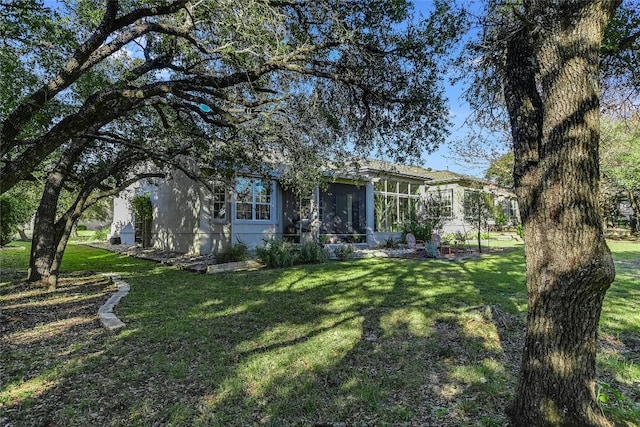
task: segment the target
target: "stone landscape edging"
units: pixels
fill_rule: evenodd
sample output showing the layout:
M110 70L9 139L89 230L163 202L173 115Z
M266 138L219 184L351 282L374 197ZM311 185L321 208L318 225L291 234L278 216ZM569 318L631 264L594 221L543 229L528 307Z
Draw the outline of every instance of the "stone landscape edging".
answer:
M114 307L118 304L121 299L129 293L130 287L128 283L122 280L120 275L112 273L105 273L104 276L108 277L118 290L99 308L98 313L101 324L107 329L111 331L115 331L126 326L113 312Z

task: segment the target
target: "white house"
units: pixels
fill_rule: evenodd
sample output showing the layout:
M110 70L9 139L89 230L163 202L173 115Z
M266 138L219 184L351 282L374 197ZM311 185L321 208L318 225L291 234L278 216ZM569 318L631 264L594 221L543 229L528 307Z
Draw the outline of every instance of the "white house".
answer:
M437 171L368 159L358 170L332 177L327 184L305 197L301 197L283 188L276 177L268 179L247 175L237 175L233 183L212 183L211 190L188 178L181 172L174 173L172 179L153 182L142 182L122 193L114 202L112 236L119 236L123 244L131 244L140 239L140 231L145 225L137 222L130 202L136 194L149 194L153 208L153 217L150 226L150 245L162 250L196 254L215 253L238 242L243 242L250 247L255 247L272 238L284 239L298 242L319 238L327 241L346 242L372 247L390 238L400 239L403 227L436 193L442 206L442 234L472 231L471 226L465 222L463 202L465 191L489 191L497 195L496 200L506 205L505 213L515 218L517 211L512 192L493 186L485 180L445 171Z

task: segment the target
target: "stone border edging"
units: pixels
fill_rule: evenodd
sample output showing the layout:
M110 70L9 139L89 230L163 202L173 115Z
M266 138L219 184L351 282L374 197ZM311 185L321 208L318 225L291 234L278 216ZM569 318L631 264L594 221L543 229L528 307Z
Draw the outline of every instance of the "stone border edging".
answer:
M129 293L130 287L128 283L122 280L119 274L105 273L104 276L107 276L118 289L116 293L114 294L99 308L98 313L101 323L105 328L111 331L118 330L126 325L114 314L113 310L120 300Z
M234 262L228 263L208 265L206 270L207 274L215 274L215 273L252 270L256 270L265 266L257 261L250 260L246 261Z

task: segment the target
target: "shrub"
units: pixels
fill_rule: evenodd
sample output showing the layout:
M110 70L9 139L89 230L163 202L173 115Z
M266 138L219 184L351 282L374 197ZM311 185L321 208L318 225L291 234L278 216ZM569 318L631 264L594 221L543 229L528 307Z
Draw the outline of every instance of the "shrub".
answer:
M494 213L494 219L496 227L500 232L506 225L507 223L507 218L505 214L500 208L500 207L496 206L496 210Z
M242 242L238 242L238 243L234 245L224 249L217 254L215 258L217 263L221 263L238 262L247 260L248 256L248 248L246 244Z
M79 231L86 231L87 229L87 225L83 224L78 224L80 225L77 225L76 229Z
M93 235L93 239L99 241L105 241L110 231L110 227L103 227L99 229L94 231Z
M354 253L354 248L352 245L346 244L339 244L336 248L334 252L336 256L339 260L346 260L352 258Z
M306 242L301 245L298 252L298 256L296 262L301 264L322 263L327 261L329 257L327 252L322 245L318 242Z
M327 252L319 242L308 242L301 245L298 249L289 243L277 240L265 241L265 245L257 248L256 253L258 259L269 268L279 268L292 266L298 264L322 263L327 261L329 257Z
M286 267L294 265L296 259L296 255L294 250L290 243L277 240L271 240L266 242L264 246L258 247L256 250L256 254L259 260L269 268L277 268Z
M427 242L431 241L433 228L430 224L423 224L413 221L405 225L403 232L403 240L406 240L406 235L409 233L413 233L417 240Z
M381 248L388 249L395 249L399 247L398 243L393 237L389 237L383 242L379 244L380 249Z

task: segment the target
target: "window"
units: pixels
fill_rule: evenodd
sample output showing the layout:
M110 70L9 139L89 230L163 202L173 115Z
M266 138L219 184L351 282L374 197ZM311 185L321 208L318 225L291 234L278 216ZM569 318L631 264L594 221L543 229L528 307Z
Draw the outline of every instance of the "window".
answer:
M449 189L445 190L428 191L425 205L426 209L426 215L428 218L439 219L449 219L453 218L453 189Z
M243 220L271 220L271 188L270 183L257 179L243 177L236 179L236 219Z
M505 205L506 205L504 211L505 215L509 221L513 224L517 224L518 220L517 209L517 200L515 199L507 199Z
M390 180L380 180L374 184L374 205L375 231L380 232L395 232L402 231L402 226L410 222L416 216L419 197L419 184L415 184Z
M463 203L464 217L466 220L473 221L477 219L481 215L483 211L482 206L483 201L481 192L474 190L464 190L464 196Z
M226 201L227 189L225 184L221 182L215 182L213 185L213 190L211 206L211 214L213 219L222 220L226 219L226 209L227 211Z

